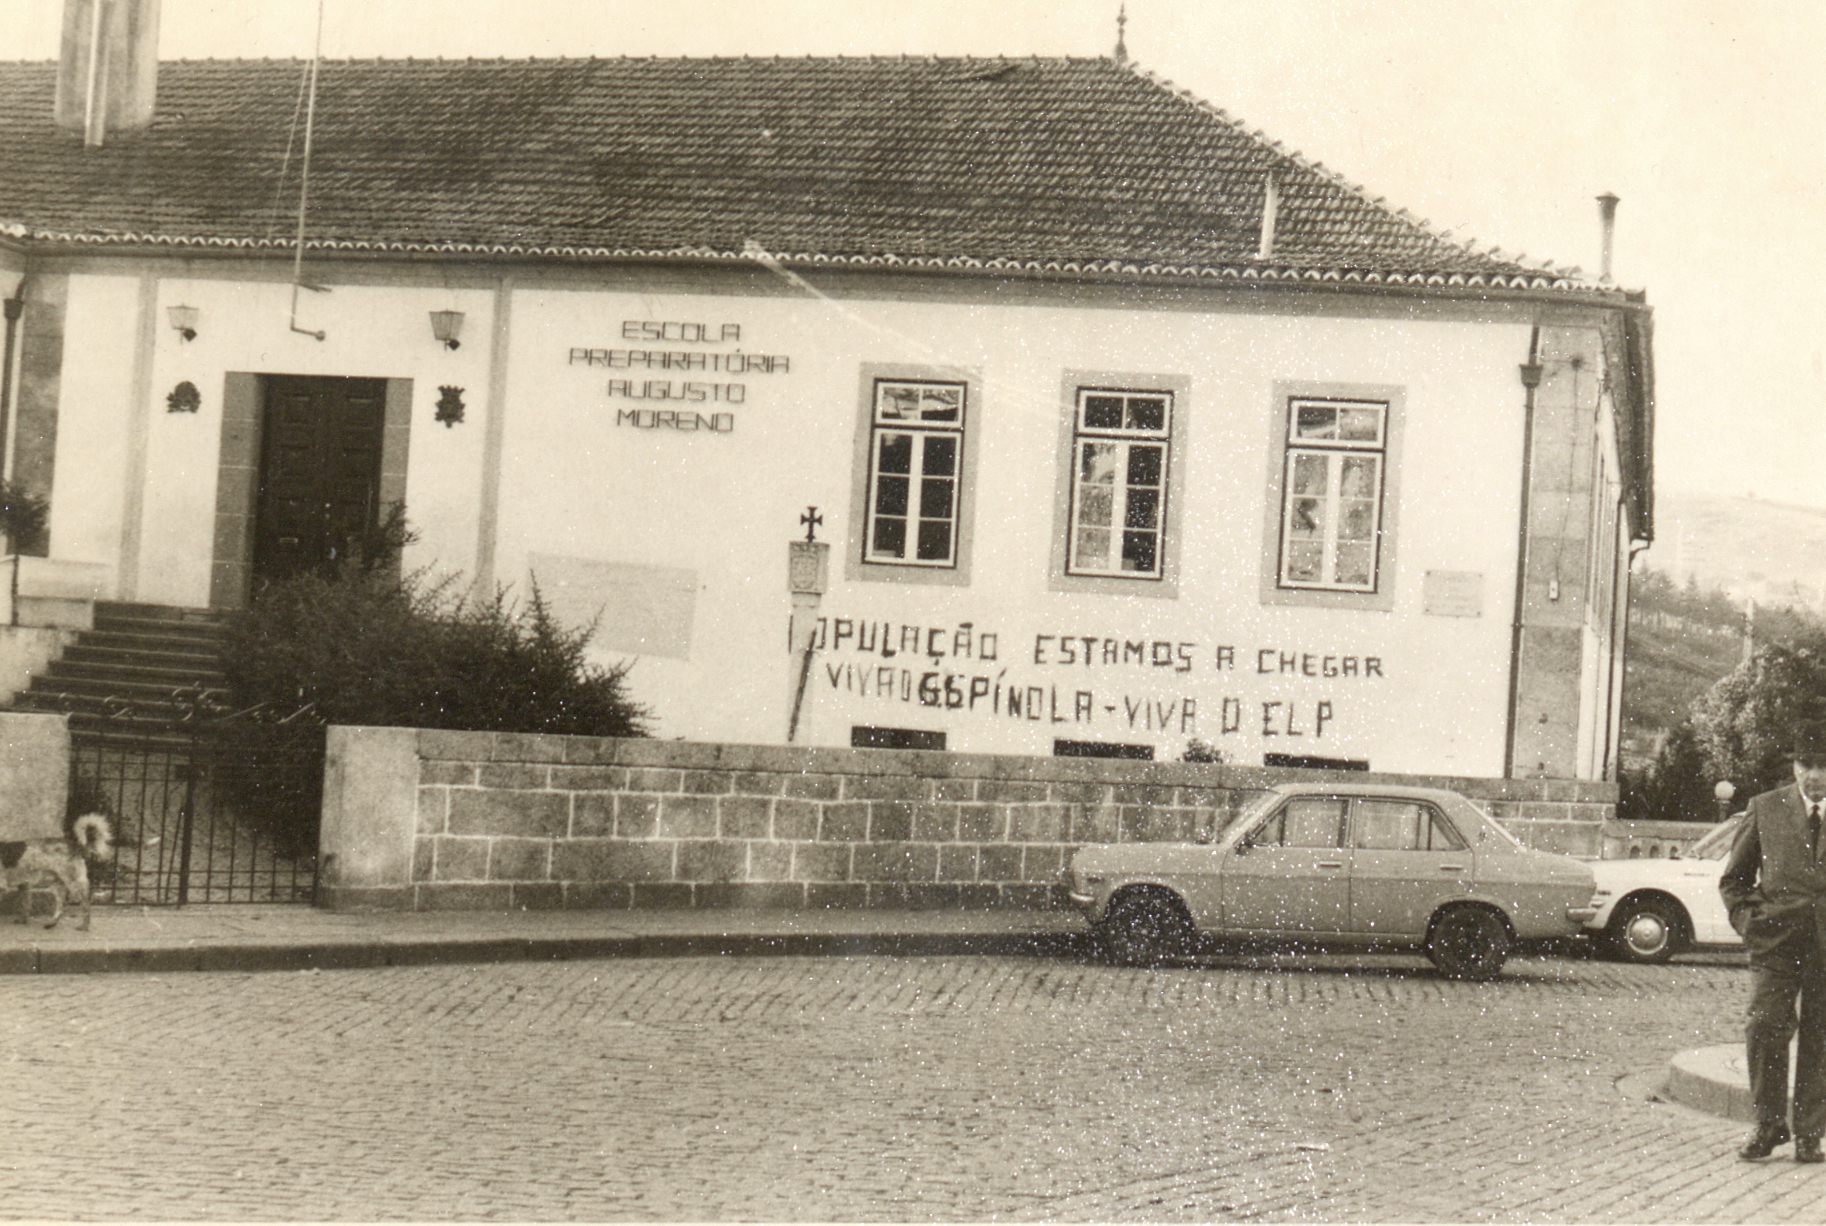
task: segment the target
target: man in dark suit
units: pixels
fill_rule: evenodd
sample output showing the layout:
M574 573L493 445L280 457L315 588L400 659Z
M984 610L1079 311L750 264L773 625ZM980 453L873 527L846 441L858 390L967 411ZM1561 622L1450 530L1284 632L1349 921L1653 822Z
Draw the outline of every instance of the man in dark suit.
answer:
M1821 1139L1826 1130L1826 861L1822 823L1826 818L1826 722L1801 726L1796 735L1793 760L1794 783L1754 797L1726 862L1720 886L1733 926L1745 939L1754 976L1746 1028L1747 1065L1757 1127L1738 1154L1746 1161L1762 1160L1789 1140L1789 1046L1797 1028L1792 1127L1796 1162L1822 1162Z

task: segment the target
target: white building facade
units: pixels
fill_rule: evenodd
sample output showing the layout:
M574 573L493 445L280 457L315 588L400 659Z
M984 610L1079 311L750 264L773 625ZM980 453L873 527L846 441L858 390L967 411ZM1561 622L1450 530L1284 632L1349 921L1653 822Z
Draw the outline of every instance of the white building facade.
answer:
M283 129L261 136L262 173L212 192L183 178L195 147L217 140L217 174L251 137L185 128L211 105L298 84L295 65L166 65L151 126L89 145L50 118L51 65L2 66L15 156L0 159L0 295L9 299L7 473L52 503L46 557L101 573L104 598L229 611L290 570L320 565L397 503L418 533L405 565L542 598L628 675L659 736L694 740L1168 759L1213 749L1229 762L1440 776L1614 779L1628 555L1651 530L1649 313L1641 298L1566 270L1522 266L1451 243L1120 61L703 61L486 64L487 85L608 96L646 116L611 142L598 119L524 118L508 151L453 119L416 147L374 137L387 90L414 90L426 108L478 105L456 65L322 65L317 187L277 160ZM1017 182L1070 138L1111 152L1110 180L1058 208L1057 228L954 171ZM473 194L426 221L382 207L432 191L400 158L458 154ZM878 128L847 143L811 120L833 83ZM594 216L524 151L540 133L597 195ZM1178 211L1124 220L1122 192L1173 196ZM1042 111L950 96L1008 86ZM1117 152L1180 176L1149 187ZM789 175L764 160L796 141L804 162ZM659 105L723 110L692 127ZM245 108L247 129L284 108ZM1060 131L1078 113L1108 122Z

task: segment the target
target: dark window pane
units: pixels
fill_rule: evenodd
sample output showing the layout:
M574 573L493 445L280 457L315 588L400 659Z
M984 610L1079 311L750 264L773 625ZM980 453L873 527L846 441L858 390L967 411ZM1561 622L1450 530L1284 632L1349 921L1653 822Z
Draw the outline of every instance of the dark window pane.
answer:
M1296 411L1296 436L1302 438L1326 438L1335 436L1336 412L1334 408L1309 405L1299 405Z
M945 476L954 475L956 470L957 439L949 435L941 435L925 439L923 458L923 473L929 476Z
M950 559L951 543L951 524L947 521L921 522L918 529L917 559L924 561L945 561Z
M894 516L905 516L909 507L909 480L901 477L885 477L878 479L876 509L879 514Z
M952 493L955 483L948 479L936 479L928 478L921 481L920 516L927 519L950 519L952 510Z
M1128 480L1131 485L1156 486L1160 484L1164 451L1161 447L1135 445L1130 447L1128 461Z
M1129 401L1129 424L1131 428L1145 430L1162 430L1165 425L1165 400L1152 398L1134 398Z
M1158 528L1159 491L1151 489L1130 489L1128 498L1125 523L1124 527L1135 528Z
M1118 429L1123 425L1123 401L1121 397L1093 395L1085 397L1083 414L1085 429Z
M1123 571L1153 575L1156 569L1156 534L1149 532L1124 532L1123 537Z
M961 388L950 386L925 387L921 412L922 421L953 422L958 420L961 411L963 394Z
M891 433L882 435L879 449L878 472L910 473L911 469L913 435L898 433Z
M877 518L874 527L873 553L879 556L886 556L899 558L905 556L906 531L906 520L894 518Z

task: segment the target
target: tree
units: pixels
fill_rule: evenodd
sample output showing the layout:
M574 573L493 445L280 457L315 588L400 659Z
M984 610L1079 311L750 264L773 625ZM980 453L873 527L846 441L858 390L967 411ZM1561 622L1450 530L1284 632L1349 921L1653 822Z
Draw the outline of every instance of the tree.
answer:
M1655 763L1645 771L1624 773L1618 815L1623 820L1689 821L1708 822L1716 819L1714 783L1691 722L1683 722L1671 731L1659 749Z
M1788 753L1793 730L1799 722L1826 718L1826 633L1811 628L1789 643L1764 643L1730 673L1713 685L1694 705L1690 721L1707 769L1717 779L1729 779L1747 796L1789 781Z

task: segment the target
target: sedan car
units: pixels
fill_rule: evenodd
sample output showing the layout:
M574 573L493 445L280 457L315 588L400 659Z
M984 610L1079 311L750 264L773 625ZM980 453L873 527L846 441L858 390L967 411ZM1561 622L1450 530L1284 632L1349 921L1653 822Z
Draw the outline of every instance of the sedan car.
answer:
M1588 933L1614 957L1638 963L1661 963L1680 952L1702 946L1743 946L1742 937L1731 927L1719 885L1725 859L1744 817L1741 813L1718 825L1678 857L1665 858L1600 860L1589 863L1597 882L1596 911L1586 925Z
M1479 978L1498 974L1516 940L1574 936L1592 915L1593 873L1581 860L1527 849L1470 800L1447 790L1368 784L1281 784L1252 805L1212 843L1129 843L1082 846L1071 859L1071 896L1117 960L1142 965L1190 952L1200 935L1329 945L1418 949L1452 977Z

